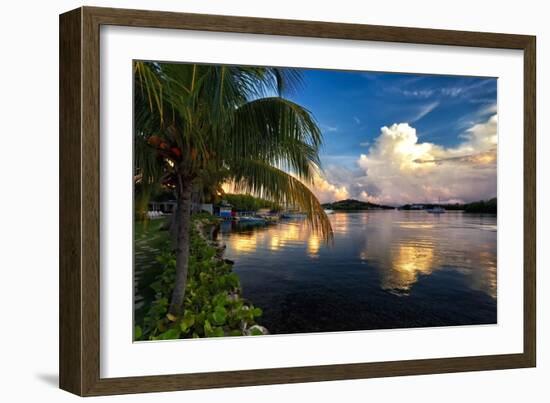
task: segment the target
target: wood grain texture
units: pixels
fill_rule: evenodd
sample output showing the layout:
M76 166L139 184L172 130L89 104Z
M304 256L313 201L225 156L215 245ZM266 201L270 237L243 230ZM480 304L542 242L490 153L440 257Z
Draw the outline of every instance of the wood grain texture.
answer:
M59 379L61 388L77 394L82 394L81 384L82 370L82 323L81 286L82 282L81 253L81 187L81 96L81 10L78 9L60 16L60 60L59 89L60 93L59 116L60 133L59 174L60 186L59 225L60 229L59 250L60 271L59 276L59 322L60 330L59 351L60 373Z
M535 37L531 36L348 24L146 11L83 7L60 16L60 335L60 387L73 393L85 396L252 385L319 381L529 367L536 364L535 278L536 226L535 99ZM99 257L100 249L99 213L100 200L99 71L99 33L101 25L112 25L326 38L513 49L524 50L524 269L524 353L518 354L318 366L122 378L100 378L100 276Z
M97 21L107 25L119 25L141 27L181 29L224 32L245 33L323 38L430 44L475 47L522 49L530 36L494 33L399 27L325 22L259 18L253 17L236 17L230 16L154 11L85 7Z
M100 76L99 29L100 25L93 20L87 8L82 8L82 105L82 176L82 279L83 283L82 294L82 326L83 360L82 387L85 394L92 390L99 377L100 359L100 223L100 156L99 99Z
M536 366L536 41L535 37L531 37L524 49L524 246L524 354L532 366Z

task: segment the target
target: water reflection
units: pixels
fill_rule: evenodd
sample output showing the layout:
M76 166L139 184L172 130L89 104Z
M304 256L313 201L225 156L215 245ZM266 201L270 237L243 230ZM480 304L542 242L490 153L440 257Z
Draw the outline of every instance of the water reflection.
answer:
M334 243L330 246L312 232L303 220L285 221L269 226L242 227L231 223L223 223L219 237L227 245L226 256L236 262L234 269L240 276L245 296L261 307L265 313L263 320L277 332L311 331L312 326L318 326L320 331L353 329L486 323L494 323L496 319L496 263L496 217L450 212L439 217L424 212L386 211L355 213L337 213L330 216L334 234ZM347 304L355 314L354 319L345 320L347 313L341 311ZM311 317L313 311L318 312L316 319Z
M313 258L315 258L319 257L318 253L320 249L321 245L321 240L317 234L311 234L308 239L307 241L308 249L308 255Z
M434 270L451 268L466 276L472 289L483 291L496 299L496 225L491 224L497 217L485 216L478 225L473 224L480 216L470 216L459 213L449 213L444 216L431 216L419 211L398 213L404 219L394 220L395 215L376 215L375 228L368 230L376 235L367 237L364 248L359 255L361 259L375 263L379 273L382 288L400 295L406 295L422 275L430 275Z
M272 225L266 226L255 224L239 224L231 222L226 222L222 223L221 232L221 237L228 247L228 249L243 253L253 253L259 250L267 250L275 252L289 248L298 247L310 242L313 253L320 248L313 245L320 239L316 235L312 235L306 225L300 220L295 222L288 222L283 225ZM226 236L229 232L233 236Z
M434 270L434 251L433 247L428 245L420 246L412 244L404 244L391 249L391 260L385 270L381 270L381 285L383 289L392 290L401 294L406 293L417 280L420 274L428 275Z
M231 241L231 248L237 252L244 253L250 253L255 251L257 247L258 238L255 234L251 233L249 234L242 234L242 236L233 238Z

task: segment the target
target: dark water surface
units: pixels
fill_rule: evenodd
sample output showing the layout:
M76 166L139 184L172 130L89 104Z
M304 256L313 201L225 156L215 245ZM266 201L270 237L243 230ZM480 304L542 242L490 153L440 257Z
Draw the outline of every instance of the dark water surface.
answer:
M228 246L224 257L235 261L234 270L240 277L244 296L265 312L259 322L275 334L481 324L497 323L496 291L497 237L495 215L476 215L457 212L435 215L420 211L396 211L342 212L330 215L334 234L334 244L328 245L311 233L303 220L285 220L270 226L241 226L229 222L223 223L218 238Z

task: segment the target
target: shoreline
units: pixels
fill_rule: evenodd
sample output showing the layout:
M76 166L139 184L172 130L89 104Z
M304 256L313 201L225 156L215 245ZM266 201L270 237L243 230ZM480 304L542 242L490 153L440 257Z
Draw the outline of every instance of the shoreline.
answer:
M237 275L233 270L234 261L227 259L223 257L226 247L226 245L217 240L213 239L213 233L220 225L220 220L215 216L213 220L209 218L208 221L201 219L195 219L194 222L195 229L197 233L207 245L215 250L215 255L211 258L220 262L231 266L231 272ZM265 335L270 334L269 330L264 326L254 322L251 326L245 321L241 328L245 336L258 335ZM234 301L242 300L243 304L243 308L251 309L250 306L253 306L253 303L242 296L242 290L239 277L239 284L238 289L231 292L229 292L229 298Z

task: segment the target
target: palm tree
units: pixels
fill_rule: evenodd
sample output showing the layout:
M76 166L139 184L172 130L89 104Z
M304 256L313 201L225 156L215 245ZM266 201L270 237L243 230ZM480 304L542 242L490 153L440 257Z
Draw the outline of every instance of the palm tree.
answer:
M135 62L135 167L144 199L148 197L151 188L161 183L174 189L177 202L175 217L176 229L176 278L169 308L169 317L172 321L179 316L184 299L188 268L191 201L191 190L210 172L223 172L222 178L233 181L236 189L285 205L295 206L306 212L312 229L328 240L333 236L330 223L320 203L306 185L311 183L320 165L318 153L322 140L321 133L310 112L282 96L301 82L296 70L264 67L255 67Z

